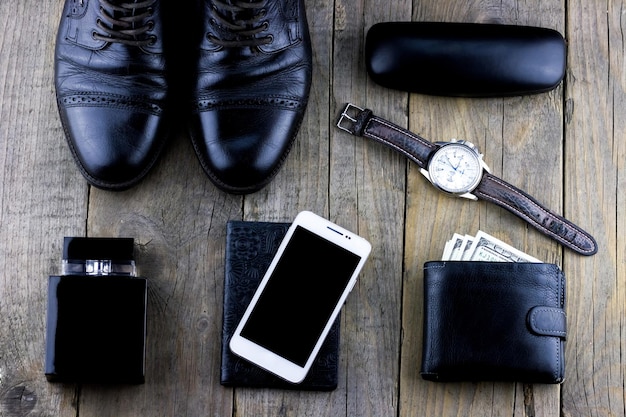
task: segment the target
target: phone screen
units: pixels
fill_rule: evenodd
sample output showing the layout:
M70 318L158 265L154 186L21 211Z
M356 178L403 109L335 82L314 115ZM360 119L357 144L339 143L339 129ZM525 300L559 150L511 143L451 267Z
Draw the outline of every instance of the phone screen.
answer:
M305 365L357 266L361 257L309 231L298 225L241 332L242 336L300 366Z

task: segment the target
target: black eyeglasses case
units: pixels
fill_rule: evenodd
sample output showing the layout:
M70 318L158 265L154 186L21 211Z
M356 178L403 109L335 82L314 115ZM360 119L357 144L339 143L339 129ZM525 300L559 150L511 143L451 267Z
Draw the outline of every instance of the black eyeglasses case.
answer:
M493 24L434 22L384 22L373 25L366 35L365 58L368 73L372 80L384 87L422 94L468 97L491 97L524 95L545 92L555 88L564 78L566 63L566 42L559 32L547 28Z

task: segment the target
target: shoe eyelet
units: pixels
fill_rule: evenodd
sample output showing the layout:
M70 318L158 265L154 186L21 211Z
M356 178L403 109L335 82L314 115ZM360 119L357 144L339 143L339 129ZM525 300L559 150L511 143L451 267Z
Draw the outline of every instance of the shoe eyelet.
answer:
M155 36L152 36L148 37L148 46L153 46L155 45L157 41L157 37Z
M265 21L262 23L263 31L267 31L269 28L269 22L267 21Z
M154 22L155 21L148 21L147 24L147 29L148 31L152 31L153 30L155 25Z

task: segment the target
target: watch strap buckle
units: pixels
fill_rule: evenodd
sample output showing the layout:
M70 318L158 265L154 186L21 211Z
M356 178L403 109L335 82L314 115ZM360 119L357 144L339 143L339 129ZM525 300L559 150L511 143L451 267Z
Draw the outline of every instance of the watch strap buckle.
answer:
M364 128L365 121L371 113L371 111L357 106L351 103L347 103L343 110L340 114L336 126L340 129L353 135L362 136L362 132Z

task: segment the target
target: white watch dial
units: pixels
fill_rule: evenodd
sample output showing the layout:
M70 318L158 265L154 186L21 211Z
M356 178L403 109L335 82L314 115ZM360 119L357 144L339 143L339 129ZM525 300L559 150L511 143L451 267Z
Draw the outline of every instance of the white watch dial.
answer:
M457 194L462 194L472 191L478 184L482 176L482 167L480 157L473 149L466 145L459 143L451 143L443 146L437 150L429 162L428 171L432 183L439 188L447 192Z

